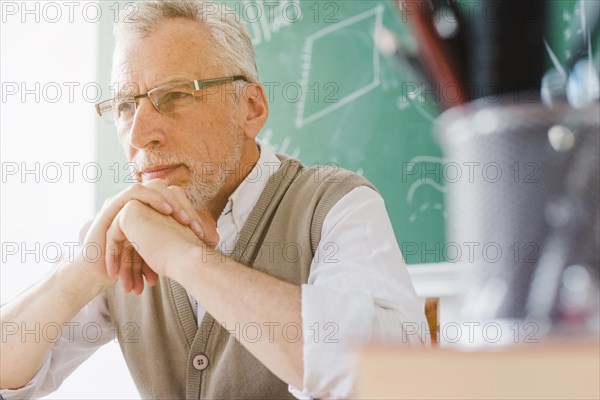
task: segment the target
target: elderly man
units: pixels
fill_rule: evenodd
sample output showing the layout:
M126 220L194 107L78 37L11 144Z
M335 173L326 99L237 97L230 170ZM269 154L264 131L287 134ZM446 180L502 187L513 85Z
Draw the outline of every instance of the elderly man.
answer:
M268 116L268 104L256 70L254 50L244 24L222 8L209 14L203 1L140 2L133 20L115 26L116 45L112 77L121 90L115 98L96 105L100 116L114 121L126 157L139 166L139 182L106 201L89 228L83 231L83 249L98 248L100 256L82 252L71 262L63 261L50 276L2 308L2 321L24 326L58 324L63 332L57 342L3 333L0 394L7 399L40 396L53 390L86 358L117 335L128 366L143 398L277 398L346 397L352 395L352 345L355 340L405 339L404 324L425 327L422 303L415 296L380 195L368 181L347 171L306 167L288 156L276 155L256 139ZM88 341L81 327L91 321L102 328L102 339Z

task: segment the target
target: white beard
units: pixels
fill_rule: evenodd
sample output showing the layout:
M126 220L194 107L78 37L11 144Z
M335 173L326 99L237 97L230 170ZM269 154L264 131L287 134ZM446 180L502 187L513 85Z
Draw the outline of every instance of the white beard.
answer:
M213 173L207 174L202 164L194 161L188 166L190 170L191 176L190 182L182 187L182 188L195 209L205 209L209 201L215 198L226 182L227 176L230 171L235 171L236 174L240 175L240 163L243 147L243 139L235 140L232 147L227 153L227 158L216 165L212 163L211 167L216 166L218 170Z
M201 162L186 155L169 155L163 154L158 151L150 150L146 151L144 159L142 163L138 163L140 172L145 166L158 164L167 165L180 164L186 167L190 174L190 181L185 183L178 183L183 190L195 209L206 209L209 202L216 197L225 184L228 175L233 174L240 176L242 171L240 165L244 142L244 137L240 134L234 139L231 147L227 152L226 158L218 162ZM167 186L176 184L168 178L163 181ZM141 173L137 172L137 181L141 183Z

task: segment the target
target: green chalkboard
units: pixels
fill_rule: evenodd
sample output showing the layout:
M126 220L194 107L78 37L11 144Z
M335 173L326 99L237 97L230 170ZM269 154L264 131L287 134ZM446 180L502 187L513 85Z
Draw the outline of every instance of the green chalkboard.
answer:
M257 53L257 61L261 80L266 86L270 102L270 117L260 137L278 151L289 153L308 165L335 165L361 174L376 185L384 198L399 244L404 247L407 262L439 262L444 239L444 217L443 188L440 184L440 150L430 129L437 112L431 104L419 101L418 96L410 95L415 89L405 83L407 79L394 60L381 54L376 45L376 34L382 26L404 37L407 33L393 2L361 1L300 1L301 10L282 1L279 8L272 8L271 23L248 23L249 28ZM424 180L420 172L423 162L430 164L428 177ZM243 16L252 21L251 9L238 8ZM427 257L414 249L429 249ZM270 12L264 6L259 12Z

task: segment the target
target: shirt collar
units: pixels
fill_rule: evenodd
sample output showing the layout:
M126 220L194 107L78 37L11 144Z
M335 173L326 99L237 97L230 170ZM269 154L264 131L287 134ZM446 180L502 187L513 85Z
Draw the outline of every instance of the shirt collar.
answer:
M221 215L225 215L231 212L235 224L239 232L254 207L272 175L280 168L281 163L273 151L267 145L262 143L258 140L256 140L260 153L259 158L256 164L247 176L230 196L226 205Z

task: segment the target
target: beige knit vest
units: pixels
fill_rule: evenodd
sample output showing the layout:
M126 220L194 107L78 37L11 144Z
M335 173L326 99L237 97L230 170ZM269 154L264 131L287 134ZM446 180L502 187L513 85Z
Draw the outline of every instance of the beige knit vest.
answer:
M129 369L142 398L172 399L291 399L287 384L275 376L253 356L207 312L198 328L187 294L180 284L170 279L160 278L158 285L152 288L146 287L141 295L123 294L118 284L107 290L109 312L117 330L120 346ZM248 267L258 269L279 279L299 285L307 282L311 263L320 239L323 221L333 205L354 188L363 185L374 188L367 180L351 172L334 167L305 167L298 161L282 155L277 155L282 162L280 168L270 179L242 229L231 256Z

